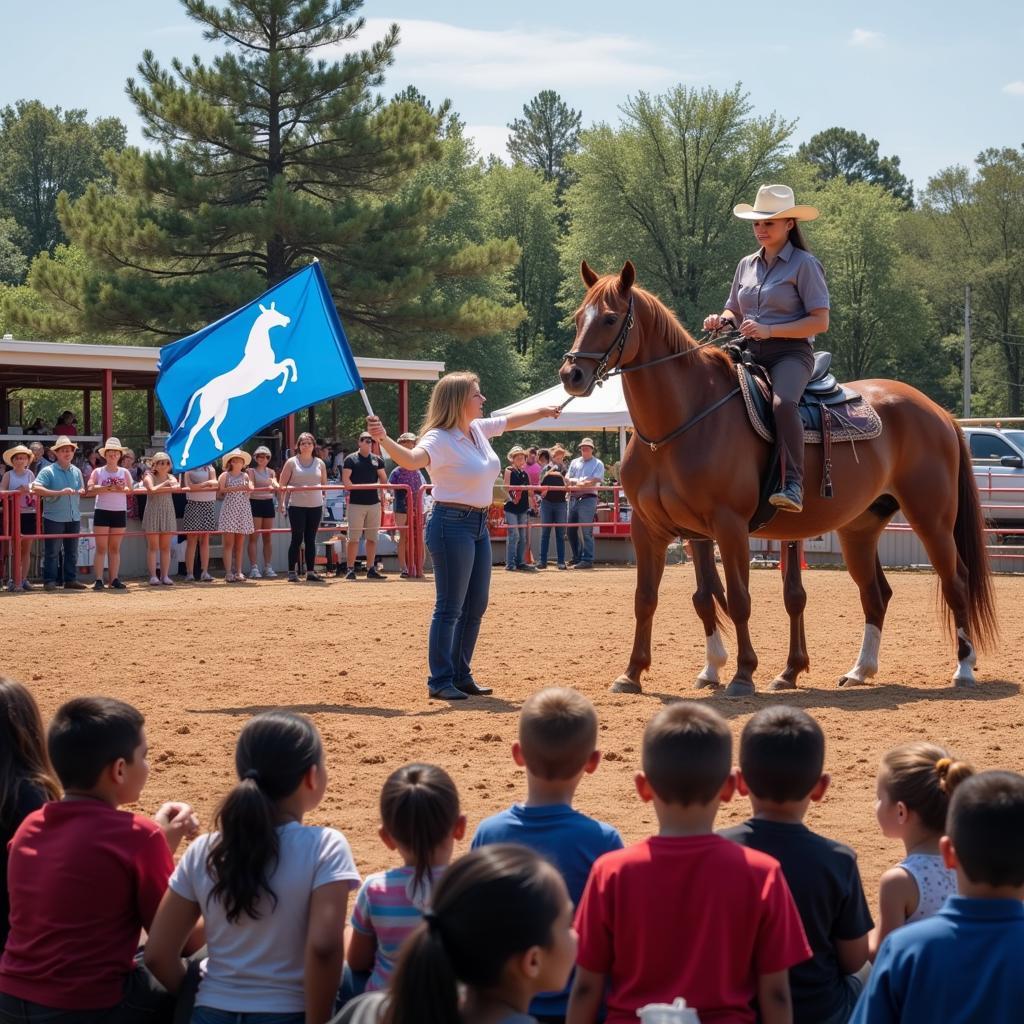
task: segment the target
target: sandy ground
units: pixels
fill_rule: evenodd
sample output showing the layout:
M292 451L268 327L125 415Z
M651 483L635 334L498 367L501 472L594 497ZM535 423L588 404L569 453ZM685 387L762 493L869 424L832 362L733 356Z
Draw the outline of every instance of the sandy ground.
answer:
M874 819L874 779L879 756L892 745L919 737L938 741L978 766L1024 769L1024 625L1024 577L995 580L1002 642L979 660L977 691L954 691L949 685L955 662L936 613L934 576L891 573L894 595L883 640L880 680L872 687L840 692L834 681L854 660L861 641L862 617L854 585L844 573L822 570L805 573L808 594L807 633L813 668L798 693L733 700L691 688L703 661L703 636L690 605L693 577L689 565L667 569L655 628L655 663L642 696L612 695L607 686L626 664L632 636L633 569L600 568L591 573L494 574L490 606L475 659L476 676L496 689L496 696L449 707L425 700L426 630L434 596L431 581L347 582L332 579L325 587L270 580L231 588L221 583L154 589L135 584L127 593L1 595L0 603L11 642L3 671L32 685L45 716L73 694L102 693L129 700L146 713L151 769L143 811L171 798L190 800L208 826L218 801L233 782L233 739L248 715L279 705L311 715L324 736L331 779L324 802L310 820L339 827L348 835L361 870L379 869L391 861L376 835L379 786L394 767L413 759L444 765L458 783L470 826L521 797L524 779L509 755L522 699L548 683L571 684L588 694L599 709L603 763L579 788L577 806L617 825L628 842L644 837L656 827L651 809L637 800L633 787L644 723L663 703L682 697L711 700L738 732L751 713L771 701L794 702L819 718L827 735L832 789L808 817L809 825L856 848L872 904L879 874L902 856L899 847L881 836ZM764 686L784 664L787 632L777 571L753 572L753 638L761 660L757 683ZM749 805L739 798L719 813L722 826L742 819Z

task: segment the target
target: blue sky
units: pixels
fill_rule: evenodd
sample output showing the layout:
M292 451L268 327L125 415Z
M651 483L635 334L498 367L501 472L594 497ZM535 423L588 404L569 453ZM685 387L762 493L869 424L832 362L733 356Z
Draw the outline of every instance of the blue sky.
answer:
M677 83L726 89L741 81L756 111L798 120L796 143L833 124L851 128L880 140L882 154L900 156L904 171L920 188L935 171L954 163L970 163L982 148L1022 145L1024 136L1024 5L981 0L969 3L865 0L855 5L817 2L697 4L680 0L547 0L520 0L514 4L369 0L362 9L368 23L361 40L379 37L392 20L402 25L402 42L388 85L396 90L411 82L433 99L450 97L484 153L504 153L505 126L540 89L554 88L590 122L617 122L623 98L640 90L657 93ZM128 123L131 142L142 143L139 123L123 89L144 48L152 48L161 60L215 52L176 0L3 0L5 39L0 75L0 106L21 98L39 98L51 105L86 107L91 117L115 114Z

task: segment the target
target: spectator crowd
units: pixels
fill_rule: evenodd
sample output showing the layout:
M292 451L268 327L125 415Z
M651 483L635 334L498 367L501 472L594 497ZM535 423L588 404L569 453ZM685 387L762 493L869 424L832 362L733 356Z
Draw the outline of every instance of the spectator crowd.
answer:
M151 818L120 809L143 799L149 748L142 714L128 704L109 698L75 698L58 709L46 731L29 688L6 679L0 682L0 808L4 902L0 908L0 1022L191 1021L195 1024L457 1022L479 1024L632 1022L643 1008L683 999L701 1022L997 1022L1017 1019L1024 997L1024 777L1004 770L977 771L937 745L918 741L887 752L877 771L877 825L903 856L882 878L876 901L866 898L853 849L805 826L804 817L830 790L824 732L804 710L777 704L754 713L742 730L735 767L730 727L710 703L677 702L660 709L646 725L634 797L653 807L656 834L627 847L615 826L574 809L575 792L600 765L598 713L575 688L544 689L524 701L511 758L526 771L523 799L475 824L468 854L455 858L455 847L470 831L455 778L436 764L408 764L394 768L381 790L379 835L391 867L361 879L348 843L337 828L305 824L331 783L323 743L311 719L281 710L256 715L242 727L235 748L236 778L205 833L188 803L167 802ZM716 832L719 806L731 800L750 802L744 823Z

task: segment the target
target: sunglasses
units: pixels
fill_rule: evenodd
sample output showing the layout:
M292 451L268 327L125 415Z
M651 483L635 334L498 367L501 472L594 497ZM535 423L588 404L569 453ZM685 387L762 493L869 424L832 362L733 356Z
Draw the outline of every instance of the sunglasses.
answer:
M373 439L370 437L363 437L359 439L359 443L372 443Z

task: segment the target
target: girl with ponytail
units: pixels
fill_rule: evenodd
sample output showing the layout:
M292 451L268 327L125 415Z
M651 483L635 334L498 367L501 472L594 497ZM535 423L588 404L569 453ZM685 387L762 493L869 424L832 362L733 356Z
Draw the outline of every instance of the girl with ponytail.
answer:
M431 908L404 944L389 993L373 992L354 999L335 1019L334 1024L528 1024L536 1019L527 1014L530 1001L538 992L564 989L576 958L576 935L572 927L573 907L560 873L527 847L500 844L480 848L460 858L447 870L434 891ZM465 986L465 995L460 1005L459 985Z
M205 919L208 959L191 1018L192 1024L215 1024L273 1020L275 1024L321 1024L331 1017L342 968L343 929L349 893L360 881L346 838L334 829L303 825L303 816L320 804L328 782L320 736L309 718L280 710L255 716L245 725L237 741L235 762L238 782L217 810L217 831L202 836L189 847L175 871L155 919L146 947L146 964L171 993L179 991L187 970L180 956L184 941L201 915Z
M880 881L879 920L869 937L869 955L873 961L882 941L888 933L905 924L932 916L940 909L947 896L957 894L956 873L945 866L939 851L939 840L946 830L946 817L950 799L957 785L975 772L970 765L955 759L943 748L929 742L916 742L894 748L883 757L877 781L876 813L884 837L902 839L906 855L898 865L883 874Z

